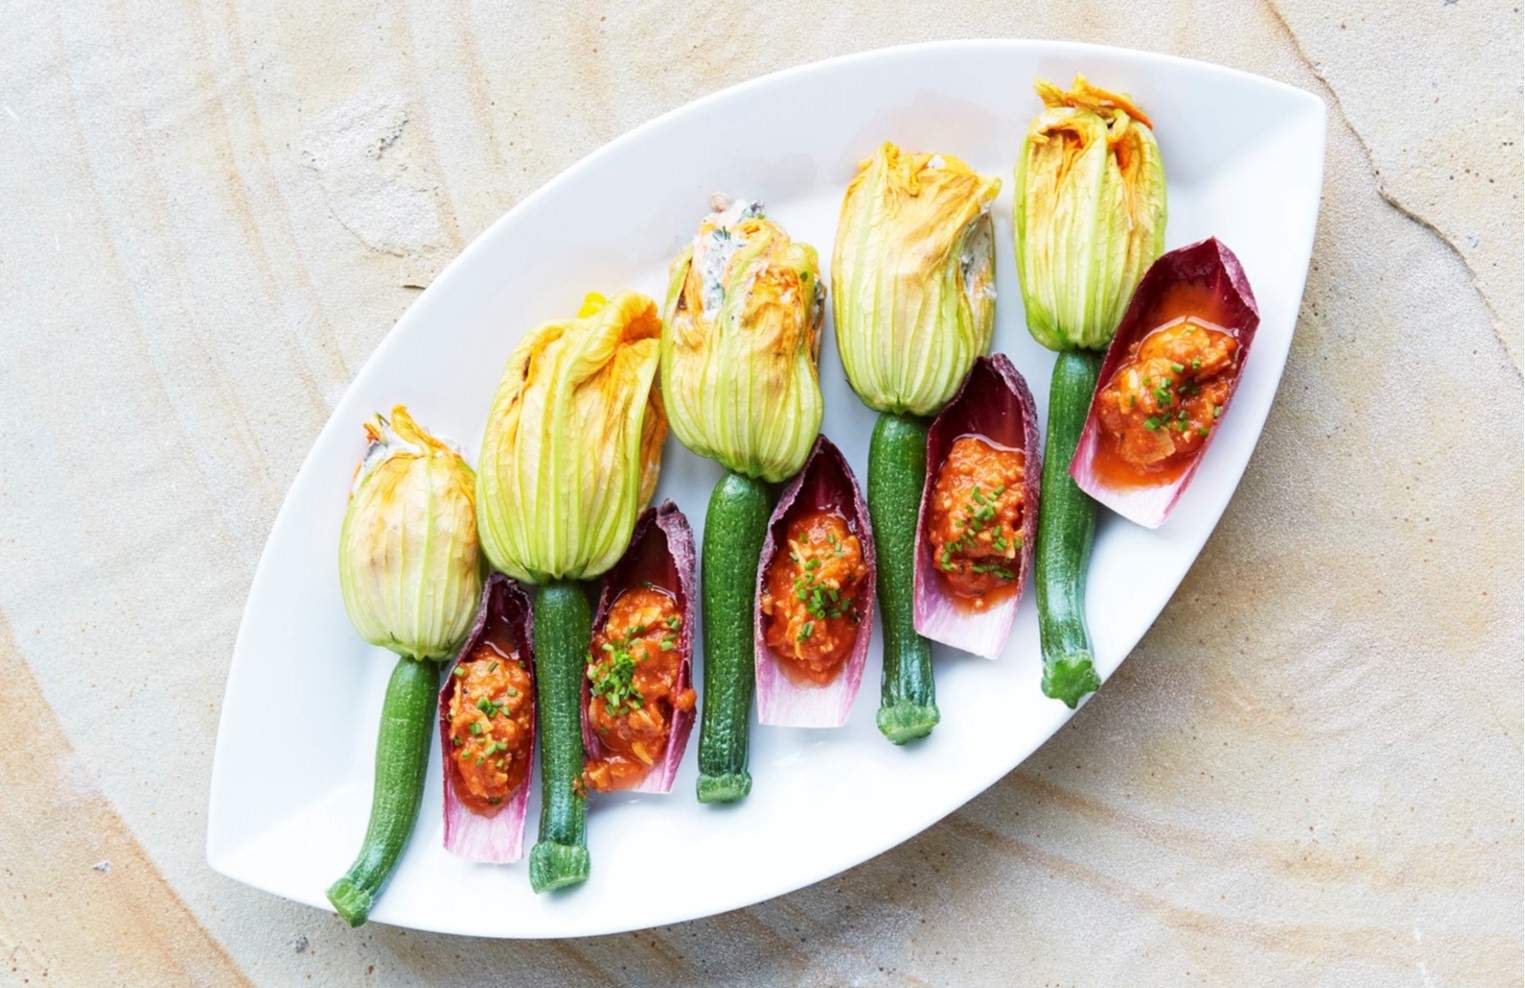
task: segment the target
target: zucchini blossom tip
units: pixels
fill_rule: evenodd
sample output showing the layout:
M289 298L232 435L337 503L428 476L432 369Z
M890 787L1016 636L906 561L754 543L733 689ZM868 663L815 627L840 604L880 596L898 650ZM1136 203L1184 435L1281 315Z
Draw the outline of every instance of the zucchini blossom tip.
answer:
M1099 89L1078 74L1070 91L1039 79L1034 85L1045 109L1031 122L1015 171L1014 233L1016 258L1029 331L1039 343L1053 350L1106 348L1143 274L1163 250L1166 219L1166 189L1161 155L1148 117L1128 96Z
M989 348L994 328L995 300L994 241L990 207L1000 190L1000 179L979 175L965 162L948 154L906 153L886 142L861 168L848 187L841 211L832 263L833 309L837 344L849 381L861 399L876 411L928 415L937 412L954 394L976 358Z
M364 639L414 659L448 656L470 630L482 584L475 506L474 475L455 446L430 434L415 421L404 406L397 405L389 418L378 413L363 426L369 445L354 481L340 537L340 588L351 621Z
M734 471L774 483L799 471L819 431L824 411L817 370L825 297L816 249L793 241L782 227L767 219L762 204L716 196L694 239L671 264L662 341L662 387L673 432L686 447Z
M530 331L511 356L498 386L484 435L476 487L478 519L484 552L494 567L524 582L593 578L611 567L625 550L637 515L655 490L668 422L656 383L662 323L653 299L628 290L606 298L590 293L575 318L545 322Z

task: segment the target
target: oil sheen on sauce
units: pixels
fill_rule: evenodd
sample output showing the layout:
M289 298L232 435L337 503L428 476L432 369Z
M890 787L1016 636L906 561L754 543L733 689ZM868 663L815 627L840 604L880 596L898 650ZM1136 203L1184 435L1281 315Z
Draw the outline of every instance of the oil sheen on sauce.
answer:
M938 465L926 521L926 537L932 550L933 568L947 593L962 606L979 611L1009 595L1019 579L1022 545L1025 457L1022 451L997 443L983 435L965 434L954 441L942 463Z

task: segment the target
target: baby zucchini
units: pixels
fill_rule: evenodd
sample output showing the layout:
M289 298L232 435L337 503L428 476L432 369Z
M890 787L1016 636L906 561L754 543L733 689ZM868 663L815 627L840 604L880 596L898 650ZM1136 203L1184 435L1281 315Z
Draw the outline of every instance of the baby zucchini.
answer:
M914 624L914 566L918 517L926 470L927 419L884 412L878 418L870 443L867 483L868 503L877 551L877 588L884 636L881 705L877 715L879 730L898 745L928 735L941 718L936 703L930 641L917 633Z
M745 797L751 790L751 776L747 770L749 720L755 685L753 622L758 566L773 501L766 485L760 480L729 470L712 492L704 527L701 576L703 604L704 662L699 763L698 797L701 802L731 802Z
M401 657L397 662L386 690L377 742L373 800L368 827L358 855L346 873L326 890L327 897L342 917L354 928L362 925L390 877L413 831L421 804L439 685L437 664L433 661Z

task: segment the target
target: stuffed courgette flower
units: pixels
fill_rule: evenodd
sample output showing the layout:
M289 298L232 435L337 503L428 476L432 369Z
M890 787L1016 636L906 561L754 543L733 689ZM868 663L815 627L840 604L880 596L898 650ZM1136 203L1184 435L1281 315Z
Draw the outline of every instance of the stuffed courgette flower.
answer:
M849 381L863 402L878 411L928 416L936 413L957 391L975 358L987 351L993 333L995 306L993 231L989 208L1001 188L1000 180L979 175L963 161L950 155L904 153L887 142L862 168L849 185L841 210L832 265L833 307L837 343Z
M352 926L363 924L392 873L415 825L422 795L438 672L433 660L451 655L471 628L483 582L478 547L472 472L456 449L427 432L399 404L389 420L378 414L364 426L369 445L355 480L340 535L339 569L341 590L348 615L362 638L400 654L384 699L377 748L375 787L370 822L359 854L347 873L326 890L331 903Z
M862 401L880 413L870 444L867 489L878 564L877 585L884 635L884 668L878 726L897 745L927 735L938 722L930 643L914 629L913 575L919 507L925 478L928 420L950 400L993 337L995 305L993 225L988 209L1000 190L1000 180L979 175L960 159L940 154L906 154L887 142L862 167L847 189L839 220L832 265L833 308L837 343L849 381Z
M782 228L764 217L762 204L716 198L695 239L671 265L662 342L662 389L672 431L687 448L734 471L772 482L785 480L800 469L818 433L824 409L817 371L825 296L815 248L792 241Z
M378 413L364 426L369 444L355 483L341 532L340 585L347 612L357 631L369 642L415 659L438 659L452 654L472 625L482 584L475 519L474 475L457 450L424 431L400 404L394 408L390 421Z
M1160 151L1147 116L1126 96L1099 89L1078 74L1069 92L1040 79L1034 86L1046 108L1030 125L1023 151L1016 164L1014 220L1017 264L1029 331L1038 342L1052 350L1106 350L1140 279L1163 250L1166 221L1165 181Z
M676 434L687 447L727 468L708 502L701 571L704 606L704 680L697 793L701 802L732 802L749 794L748 735L755 680L751 615L756 603L756 574L774 496L768 485L798 473L818 435L824 409L816 371L825 301L814 248L793 242L781 227L765 218L761 203L715 198L693 241L672 264L663 337L663 386Z
M667 420L655 385L662 327L653 299L626 291L607 300L591 294L577 318L545 323L531 331L509 360L492 407L479 460L478 517L485 552L495 567L535 586L533 612L535 673L542 776L542 810L538 840L530 855L530 881L536 892L582 882L590 871L586 839L586 790L582 782L584 755L579 709L592 632L592 614L580 581L601 575L618 561L629 543L636 518L655 488Z
M1078 488L1068 473L1101 368L1101 353L1111 341L1142 276L1163 250L1166 216L1166 188L1161 156L1148 116L1127 96L1099 89L1078 75L1069 92L1041 80L1034 85L1046 108L1032 121L1015 172L1014 235L1028 330L1039 343L1058 352L1051 383L1035 570L1044 667L1043 692L1072 706L1099 686L1084 610L1086 570L1095 528L1095 503Z
M661 323L653 300L633 292L622 292L607 300L591 294L575 319L546 322L532 330L511 356L495 396L483 440L477 485L482 546L493 567L529 583L596 577L610 568L625 551L636 517L655 490L667 425L660 393L653 387L659 359Z

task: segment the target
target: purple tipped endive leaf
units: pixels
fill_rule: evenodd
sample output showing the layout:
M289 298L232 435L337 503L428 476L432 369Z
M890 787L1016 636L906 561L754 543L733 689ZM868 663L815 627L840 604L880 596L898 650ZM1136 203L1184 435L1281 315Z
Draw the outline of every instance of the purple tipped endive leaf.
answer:
M820 435L800 472L787 485L768 524L759 563L754 620L756 682L759 722L771 726L830 728L845 724L861 683L871 637L875 580L875 549L867 508L859 486L839 448ZM866 573L855 601L858 619L852 649L829 682L819 685L785 667L790 658L777 656L766 642L766 622L772 620L763 613L761 601L767 575L778 553L787 549L789 527L797 518L816 511L832 512L845 520L848 529L860 542Z
M1244 271L1237 257L1215 237L1163 254L1144 276L1122 320L1105 357L1087 420L1068 470L1080 488L1097 501L1138 524L1152 528L1163 524L1189 485L1214 437L1237 388L1259 321L1258 307ZM1104 430L1100 418L1103 392L1150 334L1186 317L1226 333L1238 343L1231 367L1222 376L1229 386L1216 419L1198 447L1170 469L1153 474L1140 474L1113 451L1118 441Z
M636 522L627 551L605 577L593 625L595 636L605 627L613 604L625 589L648 584L672 595L681 623L675 638L680 662L673 694L677 695L692 687L692 657L694 628L697 618L696 557L692 531L682 511L669 499L658 507L645 509ZM636 786L624 791L669 794L695 720L694 707L683 710L673 708L667 744L662 756ZM592 696L588 676L583 675L581 717L585 754L589 760L601 759L608 753L587 713Z
M464 804L457 791L459 772L452 754L450 702L461 682L453 673L456 665L467 659L484 643L492 646L507 661L515 656L534 684L533 630L530 600L516 582L501 574L494 574L486 581L476 622L456 658L447 669L439 700L439 728L443 766L444 844L449 852L473 861L503 863L516 861L522 856L524 825L532 772L527 771L522 782L503 804L483 814ZM533 732L524 754L533 766L535 739ZM532 733L535 726L534 691L530 690L530 721Z
M958 393L933 422L928 433L927 470L917 528L913 610L916 632L930 639L990 659L998 657L1005 647L1028 576L1036 537L1041 475L1041 450L1034 402L1027 384L1004 354L978 357ZM957 439L966 436L976 436L1001 447L1019 451L1023 456L1022 505L1017 527L1021 540L1014 559L1017 569L1015 580L981 598L962 598L953 592L937 568L938 558L929 537L933 495L940 471Z

